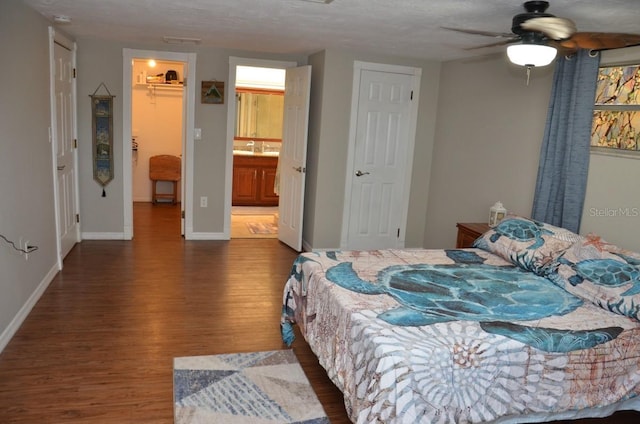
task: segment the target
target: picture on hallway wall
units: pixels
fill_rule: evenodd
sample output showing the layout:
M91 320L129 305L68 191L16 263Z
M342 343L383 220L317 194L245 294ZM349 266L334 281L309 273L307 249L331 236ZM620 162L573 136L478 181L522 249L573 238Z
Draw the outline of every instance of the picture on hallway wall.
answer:
M201 103L206 104L224 104L224 81L202 81L201 90Z

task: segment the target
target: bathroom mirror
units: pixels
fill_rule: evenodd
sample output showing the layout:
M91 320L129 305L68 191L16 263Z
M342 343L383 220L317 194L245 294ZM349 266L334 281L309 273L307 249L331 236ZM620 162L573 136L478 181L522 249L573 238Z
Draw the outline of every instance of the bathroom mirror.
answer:
M236 138L243 139L274 141L281 141L282 137L283 112L284 100L284 92L254 89L236 88L236 129L235 134Z

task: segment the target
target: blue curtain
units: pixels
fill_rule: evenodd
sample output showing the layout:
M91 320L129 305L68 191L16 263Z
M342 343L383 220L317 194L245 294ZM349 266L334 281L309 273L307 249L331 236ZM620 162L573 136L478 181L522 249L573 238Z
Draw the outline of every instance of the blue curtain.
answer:
M585 196L589 162L590 133L593 114L593 109L600 54L592 55L586 50L580 50L577 54L569 58L562 57L557 60L544 137L541 151L532 214L534 219L565 228L577 233L579 230Z

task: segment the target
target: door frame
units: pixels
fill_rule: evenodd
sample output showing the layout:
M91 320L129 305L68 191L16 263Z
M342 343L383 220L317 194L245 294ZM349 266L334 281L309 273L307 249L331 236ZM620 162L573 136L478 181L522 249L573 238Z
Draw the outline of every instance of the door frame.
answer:
M164 51L142 50L123 48L123 55L123 196L124 240L131 240L133 236L133 230L132 167L132 85L133 59L153 59L180 62L184 62L186 69L186 74L184 78L184 89L187 95L183 97L183 113L186 118L182 123L185 137L182 141L183 150L182 165L183 172L182 193L182 209L184 213L184 239L193 239L193 198L194 130L196 70L196 53L188 53Z
M53 182L56 241L56 260L58 270L62 270L63 264L60 221L60 194L58 190L57 153L57 149L58 141L56 137L57 131L57 120L55 92L55 61L54 44L56 43L70 50L72 54L72 66L75 71L77 63L77 44L50 26L48 30L49 34L50 89L51 121L51 125L49 128L49 136L52 152L52 164ZM79 190L77 145L73 150L73 160L75 169L73 185L75 193L74 192L75 213L79 214ZM72 135L75 140L77 140L77 80L73 77L72 86L72 104L71 108L73 116ZM81 241L80 223L78 222L76 226L76 243Z
M348 242L350 210L350 204L354 174L354 160L360 90L361 75L362 71L372 71L404 74L412 77L412 87L413 95L409 113L409 126L407 134L408 140L406 159L407 163L404 174L403 191L403 201L401 207L401 225L397 248L404 248L405 243L412 170L416 134L421 76L423 72L421 68L398 65L383 64L359 61L354 61L354 67L348 145L345 190L340 247L344 250L349 249Z
M227 152L225 164L225 183L224 206L224 216L223 239L228 240L231 238L231 216L232 194L233 172L233 143L235 134L236 110L236 70L237 66L247 66L284 69L298 66L297 62L293 61L283 61L247 58L229 56L229 70L228 85L226 89L227 109Z

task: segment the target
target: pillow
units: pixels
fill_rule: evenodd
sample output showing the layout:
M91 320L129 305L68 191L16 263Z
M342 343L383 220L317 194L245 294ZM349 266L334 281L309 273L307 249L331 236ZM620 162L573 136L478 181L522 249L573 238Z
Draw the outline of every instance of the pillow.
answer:
M594 234L589 234L577 242L555 261L557 265L552 273L547 276L551 280L573 294L612 312L630 317L640 321L640 254L626 250L605 241L600 237Z
M531 271L540 275L545 275L551 271L547 268L555 263L552 261L579 240L580 236L568 230L548 224L509 214L500 224L486 232L474 242L474 246L495 254L509 261L525 270Z

